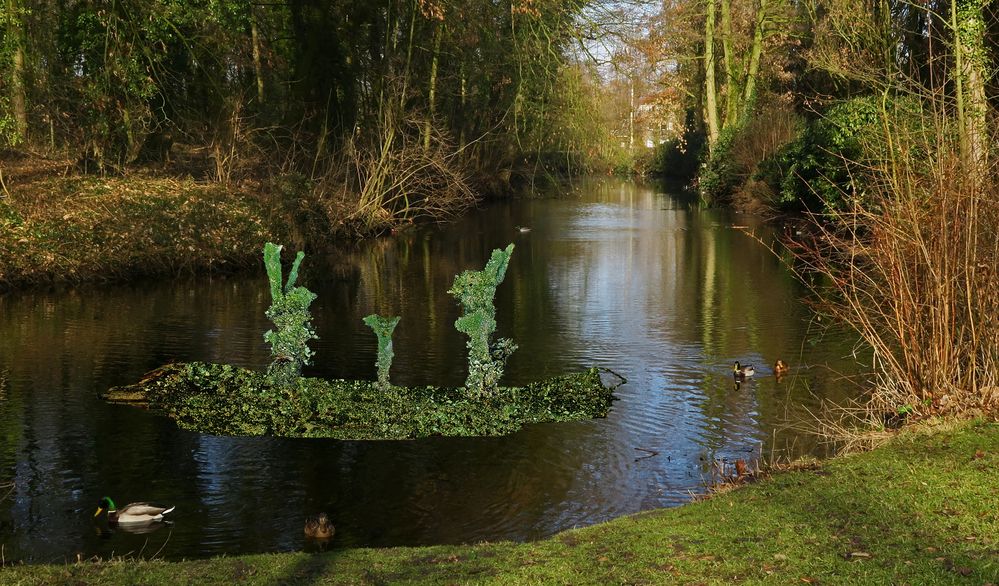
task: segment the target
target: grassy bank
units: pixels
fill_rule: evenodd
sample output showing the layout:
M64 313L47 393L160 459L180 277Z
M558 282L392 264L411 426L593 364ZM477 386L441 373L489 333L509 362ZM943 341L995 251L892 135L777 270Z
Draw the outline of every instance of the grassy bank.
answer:
M207 270L226 270L259 262L259 247L269 239L289 241L292 228L279 206L259 194L192 180L144 175L124 177L62 176L47 172L40 178L9 183L8 195L0 198L0 283L0 289L29 285L117 280L146 275L164 275Z
M412 548L339 550L320 554L270 554L179 562L117 561L3 569L0 579L4 584L277 583L330 584L441 583L661 584L666 583L980 584L999 583L999 520L995 492L999 482L999 424L966 424L907 432L884 448L776 475L761 482L680 508L648 512L583 529L564 532L546 540L522 544L506 543Z

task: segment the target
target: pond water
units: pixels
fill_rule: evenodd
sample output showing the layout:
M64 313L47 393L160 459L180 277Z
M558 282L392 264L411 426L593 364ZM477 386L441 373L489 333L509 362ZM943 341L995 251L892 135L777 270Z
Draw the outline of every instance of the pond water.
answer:
M465 377L464 338L452 326L460 310L446 291L459 271L482 268L491 250L513 242L517 246L497 298L498 335L513 338L520 347L509 363L504 383L516 385L594 365L612 369L628 378L608 418L577 423L534 425L508 437L368 442L210 436L178 429L172 421L135 408L104 404L96 395L111 386L134 383L144 372L171 360L221 361L262 370L270 359L261 334L271 326L263 315L270 299L263 272L226 278L203 277L0 296L0 367L8 381L0 396L0 552L6 561L51 562L92 556L131 555L171 559L242 553L310 549L301 532L305 516L326 510L338 528L332 547L389 546L534 539L642 510L685 503L711 476L714 462L772 456L774 450L813 451L820 447L793 430L822 399L844 400L858 389L840 375L857 371L851 337L826 331L802 301L805 292L763 243L774 242L774 229L751 217L702 209L659 187L610 180L580 183L551 197L500 203L479 210L451 225L422 227L348 248L306 256L302 281L319 295L313 309L319 339L310 376L375 378L376 338L360 319L373 312L403 316L394 336L393 383L460 385ZM176 505L172 523L146 535L111 530L92 514L104 494L121 504L144 500ZM736 389L730 369L734 361L757 364L757 377ZM770 367L778 356L792 364L792 374L776 381Z

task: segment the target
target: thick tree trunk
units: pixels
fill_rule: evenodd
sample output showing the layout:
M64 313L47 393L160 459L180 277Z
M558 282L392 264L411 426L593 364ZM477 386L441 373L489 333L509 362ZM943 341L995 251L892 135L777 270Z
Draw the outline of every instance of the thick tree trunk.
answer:
M739 110L739 103L741 96L740 82L737 65L733 52L733 37L731 11L731 0L721 0L720 4L721 12L721 30L723 54L723 65L725 76L723 83L726 89L725 100L725 118L722 126L727 127L736 123Z
M17 0L7 0L8 24L8 31L13 43L11 78L10 82L11 90L10 100L16 129L19 140L24 141L28 139L28 122L26 84L26 63L25 48L26 42L22 17Z
M744 91L742 99L742 106L739 114L741 122L747 120L755 103L756 86L758 78L768 16L769 0L759 0L755 22L752 42L746 74Z
M984 170L987 163L987 103L985 91L989 61L985 44L985 23L983 11L986 0L953 0L951 14L955 37L954 50L958 117L960 123L962 156L976 177Z
M715 74L715 60L714 51L716 20L716 13L715 0L707 0L707 14L705 28L704 64L705 72L706 119L708 128L708 139L709 149L713 150L719 136L719 116L717 98L717 88Z
M256 84L258 107L265 102L265 89L262 62L258 25L258 19L255 10L251 4L250 10L251 32L252 54Z

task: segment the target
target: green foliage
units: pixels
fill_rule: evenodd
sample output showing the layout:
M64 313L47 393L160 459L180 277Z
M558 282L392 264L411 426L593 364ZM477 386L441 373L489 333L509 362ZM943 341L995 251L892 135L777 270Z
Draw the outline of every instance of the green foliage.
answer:
M0 197L0 228L7 230L11 230L20 227L24 221L22 217L9 203L5 197Z
M715 205L727 200L744 179L732 156L732 148L736 140L739 130L733 126L721 131L717 142L710 152L705 149L701 170L698 176L698 188L702 201L708 205Z
M682 139L672 139L656 146L649 161L645 165L647 172L661 177L683 179L690 179L696 175L698 168L698 155L704 149L705 135L688 131Z
M268 435L349 439L401 439L434 436L477 436L510 434L528 423L582 420L606 416L612 403L614 387L604 386L597 368L545 380L522 387L498 388L491 398L472 398L461 388L383 386L370 381L297 378L287 384L275 385L269 376L229 365L189 363L163 366L156 376L148 376L138 386L125 388L125 395L141 393L149 409L168 414L183 428L220 435ZM111 389L105 397L114 401L117 389Z
M833 107L821 118L806 126L797 138L761 163L756 174L757 178L766 181L778 194L778 204L785 208L806 207L815 210L844 207L848 197L858 197L864 190L865 166L870 160L872 148L881 132L881 125L884 119L880 97L861 97L844 102Z
M304 257L304 253L299 251L289 273L287 280L282 286L282 269L280 257L282 246L267 242L264 248L264 261L270 285L272 304L265 314L277 327L277 331L269 330L264 334L264 338L271 346L272 362L267 373L276 384L283 385L291 384L300 374L302 365L308 365L313 353L308 346L309 341L318 338L311 326L311 315L308 308L317 297L314 293L303 287L295 287L300 265Z
M501 339L494 346L490 341L496 328L494 300L496 289L504 278L514 247L512 243L504 250L494 249L483 271L465 271L456 277L453 286L448 292L458 298L464 313L455 323L455 328L469 336L467 343L469 371L466 386L470 394L483 397L494 392L503 373L507 359L517 348L511 340Z
M7 147L15 147L21 142L23 137L18 133L15 120L10 114L9 100L4 96L0 96L0 148Z
M390 387L389 373L394 355L392 337L393 332L401 317L385 317L373 314L363 318L363 322L371 328L377 336L378 344L376 364L378 383L380 387L386 390Z

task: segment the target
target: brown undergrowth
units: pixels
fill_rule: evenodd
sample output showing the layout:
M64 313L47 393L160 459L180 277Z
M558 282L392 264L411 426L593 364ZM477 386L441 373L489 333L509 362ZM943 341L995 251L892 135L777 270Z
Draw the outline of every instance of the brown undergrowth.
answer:
M125 177L65 176L50 173L27 181L9 181L9 195L0 201L0 288L42 284L116 280L148 274L173 274L206 270L224 270L257 261L259 242L288 236L290 224L260 195L191 180L138 174Z
M116 174L96 175L83 173L77 162L8 151L0 152L3 182L0 192L0 289L47 284L123 280L139 276L226 270L257 264L262 241L284 241L299 248L324 246L333 239L358 239L419 221L443 221L474 205L477 198L455 149L444 134L433 130L424 141L416 123L386 120L373 139L357 137L306 162L300 137L275 137L294 147L270 161L261 149L232 148L209 150L173 145L174 156L155 165L122 169ZM249 132L235 117L230 144Z
M982 161L973 163L962 157L955 129L946 115L930 113L909 128L889 124L891 113L885 113L885 126L878 143L864 146L876 154L850 193L842 193L846 205L810 215L812 229L790 244L795 254L794 269L813 292L818 312L853 329L872 359L873 387L863 402L850 406L836 406L820 417L820 434L856 448L880 443L879 437L907 423L937 417L995 416L999 411L999 290L994 286L999 276L999 203L995 195L997 168Z

